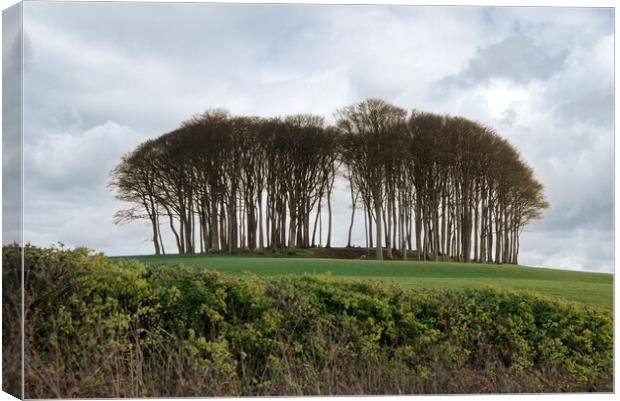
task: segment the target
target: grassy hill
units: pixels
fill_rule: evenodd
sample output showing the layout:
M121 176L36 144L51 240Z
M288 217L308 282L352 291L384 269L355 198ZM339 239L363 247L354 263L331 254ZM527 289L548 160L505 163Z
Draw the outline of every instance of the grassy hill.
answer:
M254 274L258 276L269 276L315 274L328 274L336 279L349 281L358 279L372 279L397 284L405 288L447 289L478 288L489 286L519 290L530 290L545 295L559 297L571 301L609 310L613 309L613 275L603 273L592 273L509 265L497 265L472 263L468 264L445 261L437 262L399 261L380 261L359 259L366 251L361 248L319 248L307 250L298 250L295 255L269 253L262 255L243 253L234 255L206 254L151 256L135 256L129 257L151 265L164 264L179 264L187 266L194 266L238 274Z

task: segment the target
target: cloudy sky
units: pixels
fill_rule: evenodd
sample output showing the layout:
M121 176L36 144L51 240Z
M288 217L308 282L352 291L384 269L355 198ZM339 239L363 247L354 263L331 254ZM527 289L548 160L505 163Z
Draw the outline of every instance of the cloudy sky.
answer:
M379 97L406 108L465 116L490 125L516 146L544 185L551 206L542 220L530 226L521 238L521 264L611 272L613 266L613 13L611 9L271 5L128 3L56 3L24 2L24 62L25 240L42 246L61 241L68 245L84 245L111 255L151 253L148 224L113 225L112 215L123 206L106 187L109 172L122 155L144 140L174 129L184 119L211 107L224 107L233 113L268 116L302 112L321 114L331 121L336 108L370 97ZM335 196L335 245L344 245L350 209L346 184L338 180ZM360 245L364 236L360 229L356 237Z

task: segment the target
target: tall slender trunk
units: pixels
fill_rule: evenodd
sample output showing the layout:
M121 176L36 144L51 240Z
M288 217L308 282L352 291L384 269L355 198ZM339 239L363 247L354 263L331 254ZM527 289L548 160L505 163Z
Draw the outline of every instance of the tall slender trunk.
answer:
M323 215L319 214L319 226L318 233L319 231L318 242L318 246L321 247L322 245L322 216Z
M364 217L364 227L365 239L366 251L367 257L370 257L370 250L369 239L368 220L368 215L364 209L363 213Z
M402 254L402 259L407 261L407 239L405 235L406 223L406 218L405 220L406 212L406 206L404 201L404 196L401 192L401 196L399 204L399 214L398 218L399 222L400 247Z
M295 248L297 232L297 217L295 207L291 206L290 209L289 234L289 241L288 246L289 252L294 252Z
M473 236L474 240L474 252L473 261L479 261L478 250L479 242L478 244L479 216L479 197L478 184L476 184L476 188L474 200L474 232Z
M328 233L326 243L326 247L329 248L331 247L332 231L332 215L331 194L331 189L328 189L327 194L328 217ZM331 185L333 185L333 181L332 179Z
M408 206L405 211L406 218L407 246L408 250L413 250L412 241L412 222L411 209L409 203Z
M171 230L172 231L176 241L178 252L179 254L183 253L183 247L178 233L174 226L174 224L172 214L168 213L169 218L169 222Z
M433 260L438 262L439 258L440 239L439 218L439 202L434 199L433 206L432 217L433 215L433 234L432 238L433 244Z
M227 243L227 247L229 254L232 254L234 249L233 248L235 232L234 229L234 225L231 220L229 223L226 228ZM236 205L231 201L228 206L228 212L227 214L230 221L233 215L236 215Z
M486 263L486 207L487 209L485 196L483 191L482 196L480 223L480 244L479 263Z
M373 221L372 212L369 205L366 210L366 213L368 217L368 227L369 243L369 247L372 248L374 247L373 236Z
M419 199L416 203L415 218L415 230L416 244L417 260L423 260L423 253L421 237L422 231L422 227L421 208L419 204L420 203Z
M486 231L487 237L487 263L493 263L493 223L492 216L493 210L493 206L488 200L487 207L487 233Z
M359 194L359 191L353 198L353 189L351 192L352 205L351 203L352 210L350 224L348 232L348 236L347 247L351 247L353 245L351 244L352 238L352 232L354 224L354 220L356 208L356 205Z
M382 245L382 207L381 196L376 196L375 199L376 226L376 260L383 260Z
M388 200L387 211L384 208L382 211L382 221L384 229L385 244L386 250L386 255L387 259L392 259L392 254L391 247L392 249L391 240L391 234L389 201Z
M392 233L391 240L392 248L397 249L400 245L400 243L397 237L398 233L398 221L396 216L396 212L397 210L395 197L394 196L392 203L392 211L391 215L392 225Z
M496 235L495 263L500 264L502 263L501 257L502 243L502 237L501 232L502 228L501 215L500 207L499 204L496 208L496 219L495 223L496 227Z
M154 215L151 219L153 234L152 240L154 245L156 255L160 255L161 253L159 242L159 239L157 225L157 221Z
M259 252L262 253L264 252L264 242L263 223L263 219L262 198L262 191L259 191L258 198L258 215L259 223L258 221L259 239Z
M162 254L164 255L166 254L163 240L161 234L160 224L159 219L159 215L156 213L155 217L156 219L157 228L158 236Z
M286 225L287 227L286 221L287 211L286 201L282 201L281 206L280 223L281 227L280 232L280 246L283 248L287 247L286 246Z
M317 211L315 216L315 220L313 230L312 238L312 242L311 246L314 247L316 246L316 234L319 220L321 212L321 199L319 199L318 202Z
M220 250L228 249L228 227L231 226L234 233L232 238L236 238L236 203L233 207L233 211L232 215L229 215L224 201L223 200L220 206L219 217L219 236L220 244L219 246Z
M210 249L213 251L219 251L219 235L218 230L219 226L218 215L218 203L213 199L211 203L211 222L210 226L211 230L210 237L211 242L210 245Z
M159 234L158 220L157 211L152 197L149 196L150 208L147 207L147 213L150 219L152 225L153 235L152 239L154 246L156 255L160 255L161 251L160 249ZM148 202L147 205L148 207Z
M447 238L446 231L447 227L446 216L446 197L444 193L442 193L441 210L441 232L440 249L440 253L444 255L446 254L446 236Z

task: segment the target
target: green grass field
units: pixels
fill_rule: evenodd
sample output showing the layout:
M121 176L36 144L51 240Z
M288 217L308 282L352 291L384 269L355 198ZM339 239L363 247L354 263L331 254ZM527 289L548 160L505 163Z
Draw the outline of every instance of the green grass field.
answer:
M455 289L493 286L518 290L529 290L550 296L562 297L567 300L609 310L613 309L613 274L593 273L509 265L468 264L449 262L383 261L352 259L316 258L322 253L303 251L292 257L284 255L259 256L255 254L228 255L195 255L137 256L130 257L148 264L180 264L200 267L237 274L254 274L260 276L272 276L296 274L329 274L335 279L353 280L358 279L375 279L409 288ZM327 257L334 256L332 251Z

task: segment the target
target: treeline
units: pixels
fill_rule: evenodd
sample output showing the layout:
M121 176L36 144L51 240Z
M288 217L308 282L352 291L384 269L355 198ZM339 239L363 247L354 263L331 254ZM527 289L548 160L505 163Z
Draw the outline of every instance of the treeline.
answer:
M459 261L517 263L520 233L530 220L537 218L547 205L541 185L513 147L490 128L464 118L414 111L409 114L403 109L378 99L369 99L338 110L335 126L327 126L321 116L304 115L270 118L232 116L223 110L210 110L183 123L178 129L143 143L124 157L113 171L110 185L116 189L118 198L131 203L133 207L116 213L117 222L146 219L151 223L155 254L166 253L161 229L171 230L178 253L249 250L288 250L318 246L330 247L332 242L332 195L336 174L344 175L349 183L352 209L347 246L351 246L356 209L363 215L366 249L375 248L378 259L396 257L406 258L407 250L417 249L418 258L436 260L445 255ZM323 228L323 214L328 217Z

